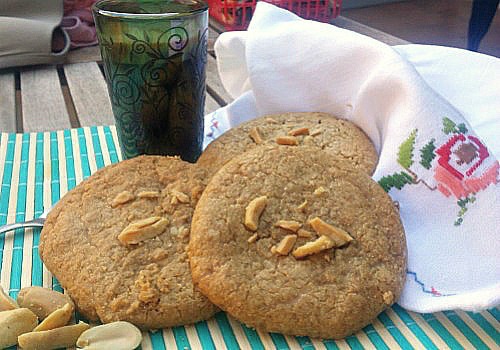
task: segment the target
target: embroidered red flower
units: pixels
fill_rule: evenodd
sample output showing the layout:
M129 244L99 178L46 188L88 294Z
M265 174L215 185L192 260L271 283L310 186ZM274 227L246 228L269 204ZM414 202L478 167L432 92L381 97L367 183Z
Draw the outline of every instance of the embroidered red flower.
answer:
M497 183L497 176L499 168L499 164L497 160L489 161L492 159L487 149L484 145L477 137L460 133L452 135L448 141L434 152L439 156L435 171L434 177L438 184L437 189L448 197L452 194L458 199L467 197L469 194L477 192L484 189L491 184Z
M411 168L415 162L415 146L417 138L418 129L414 129L399 147L397 155L397 161L403 170L380 178L378 182L387 193L394 188L400 190L407 185L422 184L431 191L438 190L447 197L453 196L457 199L456 203L459 208L454 225L459 226L463 223L465 214L468 210L468 206L475 202L477 193L485 189L490 185L499 183L500 163L489 152L479 138L469 134L468 128L465 123L457 123L444 116L442 132L448 139L436 149L436 139L432 138L419 150L420 156L420 164L423 168L434 172L433 177L437 185L430 184Z

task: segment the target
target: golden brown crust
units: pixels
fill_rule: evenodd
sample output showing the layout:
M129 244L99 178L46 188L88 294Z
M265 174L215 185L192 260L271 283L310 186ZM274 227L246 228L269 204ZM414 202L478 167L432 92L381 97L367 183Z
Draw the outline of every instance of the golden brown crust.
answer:
M341 165L335 156L306 147L263 146L241 155L224 166L212 179L198 203L193 217L191 238L188 250L193 279L202 292L213 302L246 324L266 331L326 338L342 338L365 326L400 295L405 278L406 260L406 247L403 227L390 199L380 186L364 173ZM292 254L285 255L273 254L272 250L290 231L275 225L278 220L293 220L303 224L303 230L314 232L309 222L316 216L353 236L353 240L341 248L329 248L297 260ZM252 199L267 195L268 203L259 219L258 240L247 242L255 234L244 227L245 208ZM315 240L318 236L298 235L294 248ZM320 196L313 194L318 187L324 188ZM306 200L308 205L298 209Z
M227 131L217 139L209 144L198 160L199 164L207 168L211 175L215 173L226 163L236 156L246 151L263 144L287 143L284 141L296 140L299 146L304 145L315 147L326 150L337 157L346 160L355 167L363 170L368 174L372 174L378 161L378 157L373 145L367 136L354 124L325 113L313 112L305 113L287 113L263 116L240 125Z
M142 156L109 166L97 172L63 197L50 213L41 234L40 253L42 259L75 301L79 310L90 320L100 319L104 322L126 320L144 329L151 329L191 323L210 317L217 310L192 284L185 249L188 243L191 218L196 203L205 185L205 171L196 166L171 157ZM118 240L118 236L129 224L152 216L165 217L169 223L164 232L136 244L124 245ZM130 192L135 198L118 205L114 201L117 196L125 191ZM172 200L177 192L181 192L191 199L186 203ZM145 192L158 192L159 196L144 196L138 194Z

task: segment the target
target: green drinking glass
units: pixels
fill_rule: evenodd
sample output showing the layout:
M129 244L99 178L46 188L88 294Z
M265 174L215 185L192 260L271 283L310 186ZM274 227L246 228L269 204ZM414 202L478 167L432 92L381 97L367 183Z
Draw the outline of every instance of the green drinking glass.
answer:
M205 97L205 68L207 60L208 25L208 6L201 0L103 0L94 4L93 11L102 59L123 159L131 158L141 154L178 155L186 161L195 162L202 151L204 125L203 121Z

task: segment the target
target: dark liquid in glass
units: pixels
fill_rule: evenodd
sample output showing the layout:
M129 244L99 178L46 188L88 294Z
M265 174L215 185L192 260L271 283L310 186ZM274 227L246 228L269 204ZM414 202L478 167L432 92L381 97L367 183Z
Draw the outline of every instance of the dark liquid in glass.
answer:
M123 156L129 158L142 154L178 155L186 161L195 162L201 153L203 140L205 88L205 71L207 47L206 13L200 13L185 21L183 19L167 22L163 19L147 19L141 20L125 18L96 18L104 67Z

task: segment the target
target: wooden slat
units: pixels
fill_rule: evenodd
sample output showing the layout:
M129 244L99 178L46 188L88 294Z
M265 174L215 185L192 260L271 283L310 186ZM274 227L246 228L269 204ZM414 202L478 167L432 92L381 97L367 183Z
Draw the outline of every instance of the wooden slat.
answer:
M64 71L72 99L76 110L77 116L81 126L107 125L114 124L114 120L107 88L105 80L96 62L69 64L64 66Z
M208 58L206 70L207 77L206 75L208 89L215 99L223 106L232 101L232 98L227 92L223 86L218 73L216 59L210 55L208 55Z
M0 74L0 132L16 132L16 117L15 94L15 80L14 73L9 72Z
M204 114L206 115L216 110L221 107L213 97L207 92L206 97Z
M69 118L61 88L57 71L55 67L52 66L48 67L40 67L21 71L21 89L22 101L23 131L30 132L56 130L67 128L71 126Z
M338 16L338 17L331 21L331 23L339 27L357 32L373 38L389 45L397 45L410 44L410 42L376 29L355 21L342 16Z
M209 27L208 32L208 52L209 54L213 54L214 48L214 44L217 39L219 35L219 32L215 31L212 27Z
M226 31L224 25L219 22L213 18L211 16L209 19L209 27L210 27L215 31L219 33L222 33Z
M65 59L64 63L67 64L87 62L99 62L102 60L99 48L96 44L95 46L85 47L69 51Z
M77 116L76 110L68 88L67 84L61 84L61 87L65 103L68 113L70 121L72 127L80 127L79 122Z

